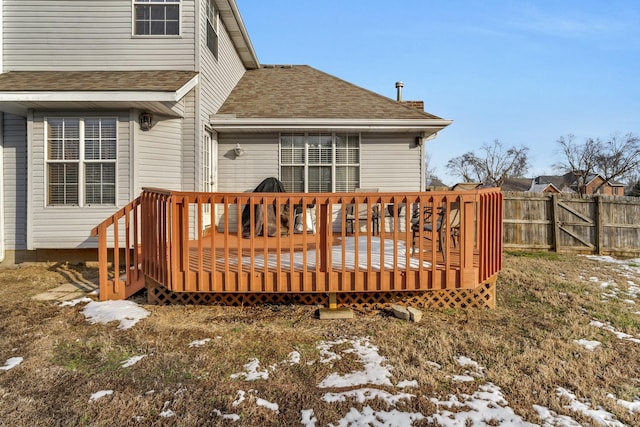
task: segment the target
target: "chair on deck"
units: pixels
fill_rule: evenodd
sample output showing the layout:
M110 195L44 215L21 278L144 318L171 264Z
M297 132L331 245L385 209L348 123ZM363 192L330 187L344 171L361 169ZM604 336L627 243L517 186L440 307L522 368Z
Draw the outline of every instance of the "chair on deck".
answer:
M443 256L443 261L446 261L445 244L446 233L441 231L447 215L447 210L443 207L438 209L435 230L439 237L439 249ZM451 208L448 215L449 227L449 232L451 236L454 247L456 247L460 233L460 212L458 208ZM423 213L422 230L428 233L423 235L425 239L431 240L434 231L432 213L429 207L428 210ZM420 231L420 212L414 212L413 216L412 233L413 231L412 242L412 255L415 253L417 245L416 239L419 235Z
M380 233L380 207L377 203L372 205L371 212L368 212L368 203L358 203L357 213L355 209L355 204L347 204L346 207L346 218L345 216L347 232L354 233L359 221L367 221L370 215L372 226L372 233L375 235ZM354 192L378 192L378 189L362 189L358 188Z

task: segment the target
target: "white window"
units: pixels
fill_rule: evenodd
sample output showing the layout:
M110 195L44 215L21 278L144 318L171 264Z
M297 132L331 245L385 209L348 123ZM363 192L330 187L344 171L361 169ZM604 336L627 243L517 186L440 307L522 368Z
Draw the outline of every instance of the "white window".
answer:
M359 134L337 133L293 133L289 134L282 134L280 138L280 179L288 192L346 192L353 191L359 187L360 143L360 138Z
M134 35L180 35L180 10L181 0L133 0L134 16Z
M214 0L207 0L207 46L217 60L218 58L218 34L219 16L217 11L215 7Z
M52 206L73 205L77 206L92 205L115 205L116 193L117 126L115 118L50 118L46 119L47 175L47 205Z

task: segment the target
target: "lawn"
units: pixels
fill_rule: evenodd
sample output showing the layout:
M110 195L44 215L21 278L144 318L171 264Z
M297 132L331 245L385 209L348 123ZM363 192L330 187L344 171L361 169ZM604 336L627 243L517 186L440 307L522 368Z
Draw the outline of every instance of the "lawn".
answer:
M31 265L0 271L0 425L22 426L83 425L234 425L239 426L416 425L537 425L560 426L585 425L640 425L640 260L595 259L582 256L522 253L506 254L497 287L497 309L427 310L420 324L398 320L386 310L357 310L354 320L319 321L313 306L267 306L239 308L211 306L147 306L142 297L134 297L124 309L133 318L127 323L100 323L106 314L121 314L122 305L111 306L85 301L65 305L35 300L31 297L75 278L95 279L95 269L70 265Z

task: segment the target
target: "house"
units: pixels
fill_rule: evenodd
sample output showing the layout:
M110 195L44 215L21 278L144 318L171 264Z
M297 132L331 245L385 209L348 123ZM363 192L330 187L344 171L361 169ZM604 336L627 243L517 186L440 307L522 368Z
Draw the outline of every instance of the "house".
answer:
M539 183L537 178L506 178L501 188L502 191L525 192L548 193L559 193L561 192L556 185L551 182L545 182L541 179Z
M584 186L583 194L589 195L594 194L598 194L620 196L624 195L624 184L613 181L607 181L599 174L589 174L586 178ZM579 193L578 177L573 173L570 172L563 175L557 176L539 176L533 179L533 185L542 186L553 186L554 192L575 193Z
M380 191L424 191L426 141L452 122L421 111L421 102L399 102L374 93L307 66L261 66L234 0L144 0L68 1L3 0L0 89L0 119L2 184L0 188L0 256L9 262L52 259L58 249L93 250L79 255L95 257L96 238L89 238L92 227L138 196L145 186L187 191L250 191L265 177L278 176L290 191L321 192L351 191L359 187L376 188Z

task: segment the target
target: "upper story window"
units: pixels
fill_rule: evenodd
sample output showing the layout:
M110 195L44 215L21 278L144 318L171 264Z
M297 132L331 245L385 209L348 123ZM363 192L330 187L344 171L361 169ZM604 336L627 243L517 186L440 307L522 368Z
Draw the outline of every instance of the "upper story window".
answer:
M359 134L337 133L294 133L290 134L282 134L280 138L280 179L288 192L346 192L353 191L359 187L360 139Z
M135 18L134 29L134 35L180 35L180 10L181 0L133 0L134 14Z
M214 0L207 0L207 46L217 60L218 58L218 33L219 17L217 9L215 7Z
M46 119L47 184L47 205L54 206L116 205L116 197L117 122L115 118L70 118L50 118Z

